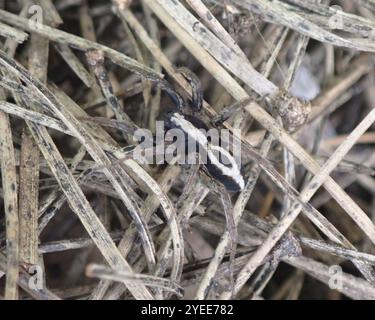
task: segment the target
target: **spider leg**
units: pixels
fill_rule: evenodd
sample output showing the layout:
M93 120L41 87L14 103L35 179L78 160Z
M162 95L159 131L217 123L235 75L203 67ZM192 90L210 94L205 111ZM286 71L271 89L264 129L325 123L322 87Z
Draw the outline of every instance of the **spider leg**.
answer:
M163 79L156 81L156 85L162 90L167 93L167 94L176 106L180 113L185 107L185 102L181 95L173 88L169 82Z
M212 124L216 126L217 125L221 124L226 121L237 112L245 107L251 100L249 99L244 99L246 100L242 100L238 101L231 105L224 107L211 121Z
M181 207L183 203L187 198L191 192L195 184L195 180L197 179L200 167L200 166L199 162L198 164L193 164L189 165L188 172L188 176L182 192L180 197L179 198L176 206L177 208Z
M181 73L187 80L190 84L192 88L192 108L197 111L200 111L202 107L203 103L203 92L200 80L192 71L185 67L181 67L176 70Z
M270 96L266 95L259 97L254 94L249 98L243 99L223 108L216 116L211 119L211 123L216 126L221 124L226 121L236 113L243 109L248 104L252 101L254 101L257 103L265 103L267 108L272 111Z
M226 226L229 236L230 243L229 252L229 261L230 281L231 289L233 292L234 286L234 265L235 255L237 247L237 237L238 233L235 221L234 220L233 204L229 193L224 186L219 183L215 181L216 186L215 187L215 191L219 196L223 206L223 210L225 215L226 221Z

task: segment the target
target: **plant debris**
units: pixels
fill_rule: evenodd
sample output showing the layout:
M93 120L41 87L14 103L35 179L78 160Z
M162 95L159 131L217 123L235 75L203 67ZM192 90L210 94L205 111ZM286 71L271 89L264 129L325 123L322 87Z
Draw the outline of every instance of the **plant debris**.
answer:
M288 300L311 299L375 299L375 136L374 132L375 8L373 1L232 0L76 0L26 0L22 1L0 0L0 299L87 299L150 299L273 299ZM164 120L163 138L173 119L178 119L197 147L200 140L199 129L205 128L228 133L228 143L240 149L240 158L215 145L211 138L205 152L211 156L209 165L182 163L181 155L175 155L173 139L162 145L158 139L159 125ZM153 142L138 152L143 143L138 134L146 132ZM202 161L202 154L184 149L188 159ZM240 187L232 189L227 183L234 170ZM235 157L240 163L239 170L234 164Z

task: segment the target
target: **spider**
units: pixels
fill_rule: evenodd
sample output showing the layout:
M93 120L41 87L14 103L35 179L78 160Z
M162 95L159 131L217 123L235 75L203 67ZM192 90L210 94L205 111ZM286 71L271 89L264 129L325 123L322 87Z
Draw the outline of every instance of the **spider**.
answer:
M230 263L229 267L230 273L230 281L232 289L234 284L234 269L233 264L236 251L237 235L237 231L236 224L234 220L233 207L230 193L242 191L245 186L245 182L239 166L232 155L224 148L219 145L212 144L211 142L201 130L208 131L208 126L201 119L201 111L203 104L203 94L200 81L193 72L186 68L179 68L178 71L185 77L192 87L192 97L190 105L185 102L179 94L165 81L158 85L165 90L175 104L176 110L166 113L167 127L181 129L185 134L185 142L190 138L195 144L199 148L198 157L202 157L206 160L203 164L203 168L206 173L214 179L213 190L219 197L222 203L226 220L226 227L228 231L230 240L230 245L229 249L230 255ZM194 171L188 180L182 193L183 195L188 193L186 189L190 187L191 179L194 175ZM196 171L202 166L198 165ZM184 152L190 152L186 148Z
M194 73L185 67L177 69L188 81L192 88L192 97L191 104L187 104L177 91L174 90L166 81L159 84L162 89L165 90L175 104L175 111L165 113L166 125L169 128L177 128L183 131L187 140L194 141L199 151L198 156L204 159L203 166L204 171L215 180L225 187L228 192L238 192L243 190L245 183L240 167L230 152L220 145L220 140L218 145L213 144L210 140L202 131L202 128L206 133L210 128L200 119L203 102L203 94L200 81Z

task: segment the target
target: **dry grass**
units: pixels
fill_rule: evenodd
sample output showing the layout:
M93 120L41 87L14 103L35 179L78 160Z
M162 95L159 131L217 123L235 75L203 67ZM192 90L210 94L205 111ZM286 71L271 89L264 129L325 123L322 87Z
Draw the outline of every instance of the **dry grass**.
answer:
M375 253L374 108L375 1L371 0L344 1L258 0L122 0L102 1L0 0L0 156L1 160L0 263L0 296L5 299L309 299L375 299ZM202 120L211 126L230 129L242 148L245 188L240 193L228 195L197 166L163 165L143 165L132 158L133 132L139 128L155 130L155 121L165 113L171 103L165 93L175 94L168 82L188 100L194 92L179 67L185 67L197 74L202 84L204 98ZM35 11L30 12L30 5L37 5L44 13L43 24L33 23Z

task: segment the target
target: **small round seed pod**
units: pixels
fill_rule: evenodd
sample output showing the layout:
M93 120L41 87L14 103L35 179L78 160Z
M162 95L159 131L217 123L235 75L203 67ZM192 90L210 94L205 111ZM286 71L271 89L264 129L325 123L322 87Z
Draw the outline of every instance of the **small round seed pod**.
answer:
M310 102L303 101L291 95L284 91L280 91L274 98L274 103L278 113L282 119L284 125L287 130L292 131L305 124L308 117L311 111L311 106Z

